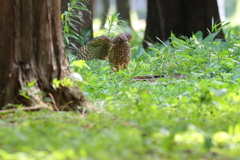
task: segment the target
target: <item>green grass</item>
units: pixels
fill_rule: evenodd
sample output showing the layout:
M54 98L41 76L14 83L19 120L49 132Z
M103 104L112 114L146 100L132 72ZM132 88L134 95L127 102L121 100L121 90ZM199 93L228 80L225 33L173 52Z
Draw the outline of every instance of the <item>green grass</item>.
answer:
M214 33L202 40L200 32L191 38L178 39L172 33L171 41L163 44L155 44L145 51L137 43L139 37L135 34L132 46L132 59L126 70L115 73L111 73L108 62L96 60L87 62L82 68L71 65L72 71L81 74L84 80L83 82L77 82L84 93L101 111L84 115L68 112L51 112L47 110L43 110L36 112L24 112L18 111L12 114L1 114L0 121L0 159L33 159L68 160L80 159L93 160L97 159L102 160L147 159L151 160L168 159L218 159L223 160L240 159L240 68L239 64L240 54L240 37L231 35L225 41L213 40ZM153 83L149 82L133 81L133 77L147 74L166 75L167 78L163 78ZM181 73L190 75L186 80L180 80L173 77L174 73ZM77 64L82 62L73 62Z

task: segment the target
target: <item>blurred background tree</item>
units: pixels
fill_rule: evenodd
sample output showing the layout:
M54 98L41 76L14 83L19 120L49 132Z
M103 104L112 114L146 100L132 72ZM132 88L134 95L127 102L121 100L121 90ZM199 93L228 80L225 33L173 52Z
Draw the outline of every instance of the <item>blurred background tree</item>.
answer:
M131 26L130 11L130 5L129 0L123 0L119 1L121 0L116 0L117 6L117 12L120 13L120 16L124 22L125 21L129 26Z
M145 32L144 40L143 44L144 48L148 47L148 43L145 41L152 42L159 42L158 38L165 42L169 37L172 31L177 37L184 36L190 37L193 34L199 31L203 32L203 37L206 37L209 33L208 28L211 32L212 24L212 19L214 20L214 24L217 24L221 22L218 10L217 0L194 0L190 1L186 0L177 0L173 1L165 0L148 0L147 24ZM225 39L222 31L220 31L217 36L217 38Z
M108 15L108 13L110 5L110 0L101 0L103 5L102 4L103 8L103 14L101 14L101 28L103 28L106 22L106 15Z

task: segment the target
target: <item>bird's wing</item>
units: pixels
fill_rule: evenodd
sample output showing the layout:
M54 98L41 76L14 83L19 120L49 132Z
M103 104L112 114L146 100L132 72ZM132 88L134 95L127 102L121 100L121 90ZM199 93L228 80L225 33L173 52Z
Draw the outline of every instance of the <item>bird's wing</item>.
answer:
M95 47L97 47L101 45L104 45L104 43L110 43L111 41L111 39L104 35L103 35L99 37L97 37L87 44L90 44Z
M88 61L94 59L106 60L107 58L107 52L110 47L112 43L111 44L111 39L104 35L101 36L94 39L90 42L80 48L79 48L77 56L80 60L81 59Z
M95 52L98 52L96 53L98 56L97 58L101 60L105 60L108 59L108 51L112 44L112 39L111 39L104 35L103 35L99 37L90 42L90 45L94 48L96 48Z
M89 47L89 44L87 44L83 46L79 48L79 49L76 55L77 57L77 59L85 60L87 61L92 60L97 58L97 54L96 56L95 52L92 51L91 47Z

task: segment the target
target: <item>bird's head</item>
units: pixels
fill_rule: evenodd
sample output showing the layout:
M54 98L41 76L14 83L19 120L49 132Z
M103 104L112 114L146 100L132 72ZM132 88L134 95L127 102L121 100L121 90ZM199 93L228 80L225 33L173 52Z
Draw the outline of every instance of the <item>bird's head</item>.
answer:
M114 38L113 43L116 44L121 44L122 45L129 44L128 39L125 35L126 34L119 34L118 36Z
M123 34L127 37L129 44L131 42L132 38L132 34L130 33L125 33Z

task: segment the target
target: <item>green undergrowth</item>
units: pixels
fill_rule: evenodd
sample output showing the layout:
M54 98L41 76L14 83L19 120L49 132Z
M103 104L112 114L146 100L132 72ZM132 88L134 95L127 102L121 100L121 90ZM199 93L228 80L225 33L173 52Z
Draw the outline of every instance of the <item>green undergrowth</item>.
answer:
M111 72L108 61L95 60L87 62L74 60L74 57L70 58L71 69L79 87L90 101L100 110L96 112L82 115L69 112L51 112L47 110L42 110L35 112L24 112L20 111L10 114L0 114L0 159L37 159L64 160L71 159L102 160L147 159L151 160L168 159L212 159L227 160L240 159L240 68L239 64L240 52L240 37L229 34L225 41L214 39L215 32L203 39L200 31L190 38L176 38L172 33L170 40L166 42L152 45L149 49L145 50L140 46L132 45L132 59L126 70L115 73ZM157 75L165 78L160 78L153 82L145 81L135 81L134 76ZM180 73L189 76L184 79L177 79L173 76ZM77 78L79 73L84 80Z

